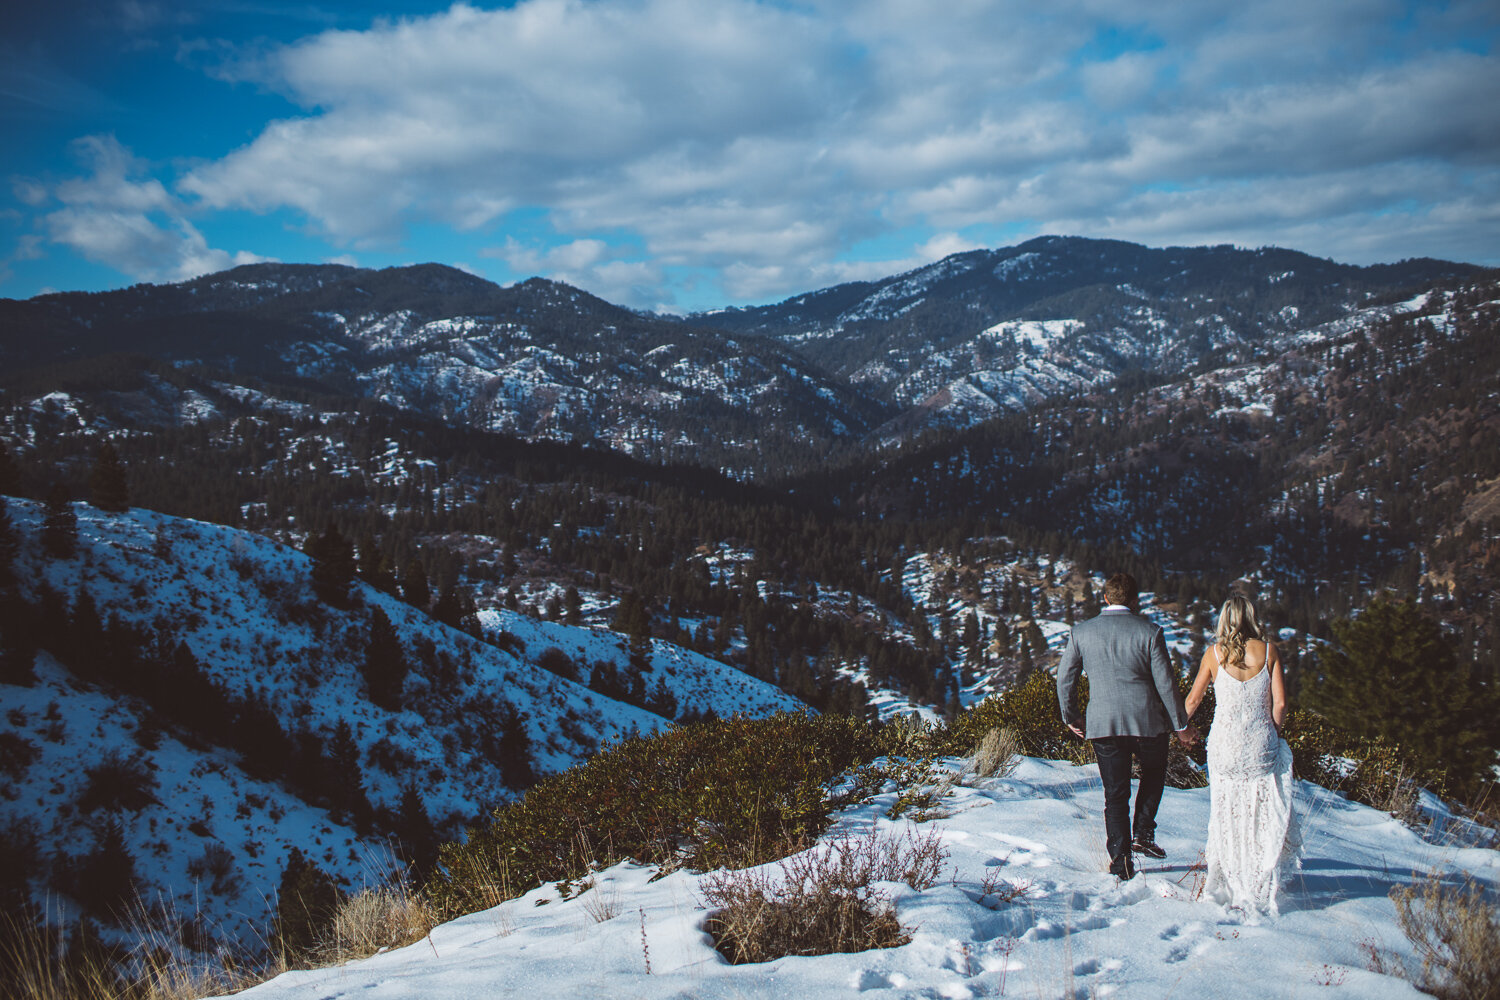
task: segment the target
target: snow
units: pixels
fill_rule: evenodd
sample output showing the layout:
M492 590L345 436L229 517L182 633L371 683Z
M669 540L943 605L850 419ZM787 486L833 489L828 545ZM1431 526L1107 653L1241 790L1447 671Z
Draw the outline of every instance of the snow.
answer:
M408 605L358 582L350 609L336 609L314 601L306 555L246 531L139 510L111 515L77 503L78 551L71 559L44 558L39 540L42 504L11 498L4 501L21 538L14 565L22 594L36 601L44 583L70 601L84 586L102 612L138 627L166 623L223 691L260 697L286 731L306 729L326 736L338 720L348 721L360 755L363 785L373 806L396 808L404 782L417 781L427 812L451 837L485 807L514 796L500 762L484 743L487 707L503 701L515 707L530 743L530 762L539 776L559 772L588 758L602 741L663 728L669 720L544 670L534 662L549 645L624 669L630 652L615 633L537 622L506 612L487 612L487 622L524 639L525 649L501 649L439 623ZM381 871L388 848L300 800L290 789L250 776L237 753L165 727L159 749L141 751L158 784L153 801L124 817L124 831L144 893L247 943L265 927L265 910L293 845L350 887ZM115 752L129 757L151 708L100 681L77 677L47 655L40 655L35 687L0 686L7 712L0 725L40 751L24 777L25 795L0 798L0 824L35 821L42 840L76 856L90 849L89 816L75 808L88 770ZM700 654L654 640L644 676L650 691L660 678L684 710L761 715L805 706L777 688ZM361 673L369 616L376 607L395 625L410 667L400 712L372 705ZM235 886L222 892L200 892L187 866L212 843L234 855ZM443 681L439 663L451 665L452 678Z
M955 787L942 803L945 816L924 824L886 818L895 788L840 814L828 836L936 832L950 857L938 883L920 892L900 882L882 884L912 940L896 948L731 966L712 947L700 875L623 863L594 874L592 887L567 899L552 885L443 925L414 945L334 968L287 973L241 994L250 1000L381 1000L399 997L523 997L739 998L829 997L1247 997L1349 996L1376 999L1421 997L1407 980L1370 970L1371 947L1415 969L1413 950L1397 927L1390 891L1429 871L1451 880L1472 877L1492 890L1500 876L1500 853L1451 837L1423 837L1386 814L1299 781L1295 799L1305 836L1304 863L1281 897L1281 916L1252 921L1200 897L1210 790L1166 789L1158 819L1165 861L1143 859L1137 879L1122 884L1104 872L1102 797L1096 767L1023 758L1010 776ZM1010 903L984 892L987 877L1026 889ZM1430 797L1423 804L1439 824L1452 818ZM939 765L955 771L961 762L950 758Z

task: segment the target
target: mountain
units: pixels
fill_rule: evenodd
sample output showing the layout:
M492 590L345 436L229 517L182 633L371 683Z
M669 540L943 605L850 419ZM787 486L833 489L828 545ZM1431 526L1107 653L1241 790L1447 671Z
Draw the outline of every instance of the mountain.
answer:
M43 370L19 384L46 386L47 371L89 371L89 363L121 352L217 373L219 383L302 389L373 401L483 430L547 439L593 443L659 459L691 459L746 470L774 451L822 445L862 432L883 416L884 410L769 339L728 335L633 313L566 286L537 278L505 289L461 271L434 264L374 271L334 265L255 264L177 284L94 294L66 293L0 303L0 361L9 373ZM181 419L183 414L169 406L157 419Z
M848 508L900 519L942 519L985 511L1076 542L1150 552L1165 564L1180 567L1232 566L1267 585L1304 629L1320 631L1317 619L1348 612L1370 589L1430 594L1465 643L1489 645L1500 620L1491 598L1500 568L1492 542L1495 484L1500 478L1500 283L1490 277L1453 290L1424 293L1404 302L1359 310L1339 321L1302 332L1287 350L1254 360L1136 386L1063 398L1022 415L1005 417L790 483L800 493L837 496Z
M882 281L854 283L801 295L772 306L724 310L692 317L691 323L777 339L830 372L904 412L900 421L881 430L883 438L898 439L934 422L954 427L1109 385L1129 371L1169 377L1285 351L1310 331L1392 299L1394 294L1477 273L1473 266L1424 259L1370 267L1349 266L1284 249L1240 250L1229 246L1155 249L1118 241L1048 236L1005 249L969 251Z
M250 383L279 396L294 389L367 400L470 427L539 439L592 443L659 461L691 461L742 475L786 472L867 446L897 444L931 426L965 427L994 415L1106 386L1138 373L1164 378L1283 352L1311 331L1419 290L1477 273L1475 267L1426 259L1361 269L1277 248L1248 252L1227 247L1155 249L1114 241L1046 236L1009 249L968 252L884 281L841 285L764 307L725 310L679 319L636 314L559 283L534 279L506 288L440 264L372 270L336 265L254 264L176 284L93 294L63 293L0 303L0 357L13 387L39 395L123 352L206 372L247 400ZM193 411L168 406L159 419L192 419Z
M0 897L16 891L99 916L126 890L202 928L201 951L219 938L248 946L265 933L279 880L294 847L344 885L360 885L421 853L424 837L457 838L464 826L543 776L569 768L622 734L656 731L674 717L761 715L802 707L797 699L721 662L658 640L631 645L616 632L538 622L505 609L487 611L476 635L450 628L400 600L355 580L346 599L330 599L321 590L314 560L257 534L138 509L113 515L78 503L73 553L55 551L52 512L29 500L4 502L18 542L8 572L15 592L0 594L0 683L6 711L0 722ZM394 695L376 696L371 663L401 664Z

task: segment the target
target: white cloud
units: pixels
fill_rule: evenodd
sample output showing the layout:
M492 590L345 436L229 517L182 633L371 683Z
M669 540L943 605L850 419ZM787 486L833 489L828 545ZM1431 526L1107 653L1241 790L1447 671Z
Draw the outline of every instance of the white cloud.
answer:
M189 221L182 207L158 179L140 177L145 166L112 136L89 136L75 142L75 150L91 171L88 175L64 180L49 189L35 182L21 182L35 205L54 200L62 205L41 216L42 230L50 241L66 246L90 260L109 266L141 281L174 281L264 259L248 252L230 253L210 247L202 233Z
M510 237L503 246L481 250L483 256L503 260L513 272L528 276L537 275L578 287L609 301L637 307L670 308L671 299L659 299L664 275L661 267L653 261L624 259L630 255L625 248L612 247L602 240L586 238L549 248L526 246Z
M863 274L881 262L839 262L848 249L893 227L944 234L931 247L966 245L952 233L982 224L1098 235L1132 233L1181 244L1208 233L1228 242L1292 244L1325 224L1348 236L1318 241L1365 259L1379 217L1422 242L1410 252L1445 254L1443 247L1481 247L1480 260L1498 255L1463 206L1500 178L1500 126L1488 96L1500 91L1500 59L1471 39L1495 36L1495 14L1465 0L1408 16L1390 0L1281 0L1126 6L1094 0L1049 3L953 1L937 17L930 6L901 0L780 4L750 0L522 0L513 7L486 11L460 4L434 16L379 22L367 31L328 31L246 57L226 74L283 93L305 112L267 125L249 145L187 171L177 188L207 209L298 210L337 244L358 248L397 242L413 222L491 233L516 209L541 209L563 243L554 249L508 243L491 252L518 270L548 274L632 304L671 302L670 269L688 267L720 275L724 292L739 301L799 292L840 274ZM637 249L625 255L609 248L624 234ZM136 181L147 201L167 194ZM165 229L190 244L191 231Z

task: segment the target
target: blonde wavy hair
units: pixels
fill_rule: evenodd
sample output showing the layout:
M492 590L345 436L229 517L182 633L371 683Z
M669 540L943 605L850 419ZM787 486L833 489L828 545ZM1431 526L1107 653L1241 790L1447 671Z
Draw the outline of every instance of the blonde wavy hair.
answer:
M1261 628L1257 622L1254 606L1243 594L1232 593L1222 606L1215 634L1216 641L1224 651L1226 664L1243 667L1247 639L1263 639Z

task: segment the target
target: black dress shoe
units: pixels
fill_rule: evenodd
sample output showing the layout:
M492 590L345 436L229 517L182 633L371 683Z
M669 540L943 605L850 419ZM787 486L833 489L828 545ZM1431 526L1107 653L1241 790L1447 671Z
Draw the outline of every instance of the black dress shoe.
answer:
M1164 859L1167 853L1152 839L1135 839L1132 843L1131 847L1134 852L1156 859Z
M1111 861L1108 871L1122 881L1129 881L1135 877L1136 871L1131 854L1127 851Z

